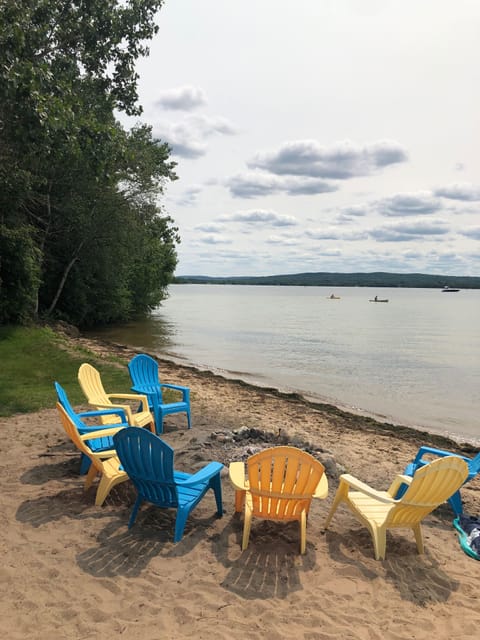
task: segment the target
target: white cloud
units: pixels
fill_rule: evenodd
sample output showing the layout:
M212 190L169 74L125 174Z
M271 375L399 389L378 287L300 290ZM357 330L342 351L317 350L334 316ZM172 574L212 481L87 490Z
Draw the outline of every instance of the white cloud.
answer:
M407 152L397 141L383 140L361 146L348 140L339 142L329 147L323 146L315 140L298 140L283 143L277 150L266 152L259 152L247 163L250 168L259 168L278 175L292 175L328 179L342 180L359 176L365 176L390 165L407 161Z
M437 212L442 208L442 203L427 191L416 193L404 193L385 198L377 202L377 209L383 216L397 217L430 214Z
M467 229L464 229L460 231L461 235L476 240L480 240L480 226L475 226L477 227L471 227Z
M449 199L465 201L480 201L480 186L475 186L469 183L455 183L444 187L438 187L434 192L437 196Z
M194 159L198 158L206 154L207 150L206 140L214 135L233 135L237 132L235 128L227 119L219 117L195 116L186 116L182 122L174 124L157 124L153 129L153 136L168 143L172 149L172 154L179 157Z
M438 236L447 234L450 230L446 223L442 220L430 220L426 221L421 219L419 220L412 220L393 223L369 231L370 236L381 242L394 242L415 241L427 239L431 236Z
M228 179L226 183L233 197L251 198L269 195L279 193L284 193L290 195L312 195L336 191L337 187L333 184L320 179L295 177L277 176L270 173L259 171L251 171L238 174Z
M282 215L270 210L256 209L252 209L247 211L242 211L231 214L226 214L219 217L219 220L226 222L234 222L259 224L277 227L295 226L299 223L296 218L292 216Z
M190 110L206 104L207 102L205 92L200 88L189 85L178 87L161 92L154 104L160 107L175 110Z

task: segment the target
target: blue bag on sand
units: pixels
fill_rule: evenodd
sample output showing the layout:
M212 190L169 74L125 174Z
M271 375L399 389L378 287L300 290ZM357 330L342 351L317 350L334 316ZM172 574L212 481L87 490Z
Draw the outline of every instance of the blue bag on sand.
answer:
M480 518L466 515L461 515L454 518L453 525L457 530L459 534L459 540L461 547L466 554L480 561Z

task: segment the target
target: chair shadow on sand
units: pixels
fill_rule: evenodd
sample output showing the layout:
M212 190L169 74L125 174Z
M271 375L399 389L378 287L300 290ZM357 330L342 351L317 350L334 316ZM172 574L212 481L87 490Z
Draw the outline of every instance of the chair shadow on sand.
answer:
M78 481L80 466L80 455L78 451L74 451L68 442L67 443L50 447L48 453L39 454L39 456L44 462L36 465L23 473L19 479L22 484L41 485L53 480L73 480Z
M102 520L106 521L105 527L96 534L96 544L78 554L77 559L78 566L84 571L95 577L113 577L117 576L134 577L140 575L154 557L175 557L187 554L198 544L205 540L209 528L218 518L215 512L205 518L194 512L189 516L182 541L175 545L173 539L176 511L168 509L159 509L153 506L146 506L142 509L137 522L131 530L127 529L128 518L136 496L135 488L128 482L118 485L111 490L102 508L94 507L95 486L85 492L77 477L71 479L75 486L21 503L16 511L16 519L35 528L63 519L81 520L87 523ZM91 537L84 539L91 544ZM61 477L55 473L54 478Z
M97 545L78 554L77 559L78 566L85 572L95 577L137 577L146 569L153 558L172 558L187 555L206 538L208 527L218 518L213 514L207 518L196 517L193 513L187 522L184 534L181 541L173 544L173 535L176 514L174 510L160 509L148 506L140 515L136 524L130 529L126 529L128 518L127 512L121 519L117 517L102 530L97 537Z
M453 592L457 591L460 585L458 581L449 576L441 567L437 559L428 549L428 539L424 554L418 555L415 539L407 532L403 535L399 530L392 533L387 531L387 550L386 559L380 562L374 559L372 539L366 528L352 528L342 534L332 529L325 532L325 540L328 546L330 557L337 562L350 566L370 580L378 578L385 580L395 588L402 599L422 607L447 602ZM429 522L435 528L446 530L452 528L441 521Z
M241 552L242 526L240 514L234 514L230 519L226 519L226 525L221 533L212 537L214 556L228 569L228 573L221 583L222 587L245 599L254 599L287 598L294 592L303 590L301 574L315 568L315 553L313 544L307 542L307 552L304 556L298 553L298 522L284 523L280 526L278 522L262 521L256 522L249 545L245 551Z

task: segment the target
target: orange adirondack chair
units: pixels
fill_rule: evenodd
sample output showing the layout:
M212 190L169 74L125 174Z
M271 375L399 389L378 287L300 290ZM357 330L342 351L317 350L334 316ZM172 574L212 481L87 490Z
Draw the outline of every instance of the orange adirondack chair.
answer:
M242 542L242 550L247 549L253 516L276 521L298 521L300 526L300 553L304 554L306 550L306 524L312 498L325 498L328 493L328 484L323 465L309 454L297 448L288 446L280 446L267 449L253 455L246 461L247 477L245 477L245 466L243 462L234 462L229 465L229 476L236 490L235 501L235 511L241 511L244 504L244 526Z
M91 365L87 363L83 363L79 368L78 377L79 382L89 404L99 409L108 408L106 409L116 408L123 409L126 414L129 426L148 427L155 434L155 425L153 415L149 410L147 397L144 395L128 393L118 394L117 393L107 394L103 386L99 372ZM142 409L136 412L132 411L132 407L128 404L120 404L111 400L121 400L134 401L141 404ZM114 416L101 416L102 424L114 424L119 420Z
M56 406L59 413L62 424L67 434L79 450L91 459L91 464L85 480L85 490L89 489L97 475L100 474L101 478L97 490L95 502L95 506L101 506L112 488L117 484L128 480L128 476L126 472L121 469L120 462L114 450L95 453L89 445L89 441L99 438L104 438L107 436L112 436L125 427L113 427L82 435L78 431L76 426L61 404L57 401Z
M344 503L369 530L372 536L376 560L384 559L386 550L386 530L394 528L411 528L414 533L419 554L423 553L424 549L421 521L438 506L447 500L460 488L467 478L469 471L467 463L459 457L449 456L432 462L418 469L412 477L401 475L396 477L387 491L377 491L349 474L343 474L340 478L340 484L325 524L325 530L329 526L331 519L339 504ZM404 483L410 486L400 499L395 499L398 489Z

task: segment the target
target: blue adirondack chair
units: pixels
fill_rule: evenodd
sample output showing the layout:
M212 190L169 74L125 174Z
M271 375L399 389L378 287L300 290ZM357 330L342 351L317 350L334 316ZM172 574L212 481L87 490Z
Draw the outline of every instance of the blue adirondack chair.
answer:
M210 488L214 491L218 516L223 515L221 484L220 473L224 465L213 461L194 474L183 473L174 469L174 450L158 436L142 429L128 427L115 434L113 438L115 447L123 469L125 470L136 488L138 493L128 524L129 529L134 524L139 508L144 500L162 508L177 508L174 538L174 542L178 542L182 538L187 518L190 513L201 500Z
M412 477L417 469L428 464L431 460L423 456L430 455L439 457L454 456L462 458L468 464L469 472L468 476L464 484L473 479L476 475L480 473L480 451L475 457L470 458L447 451L422 445L419 449L413 461L407 465L403 473L408 476ZM463 514L463 508L460 489L447 500L457 516ZM407 485L403 484L395 496L399 499L407 489Z
M73 408L64 389L56 380L54 384L57 396L59 402L74 424L81 436L89 433L116 427L127 427L128 423L125 413L122 409L110 409L89 411L76 413ZM107 452L115 449L111 435L106 437L88 441L88 445L93 452ZM96 418L103 415L116 415L118 418L118 424L85 424L82 419L91 418ZM87 473L90 467L91 459L82 452L81 457L80 474L83 475Z
M146 395L148 399L150 409L154 415L156 430L157 434L163 433L163 420L166 415L183 412L187 413L188 428L191 428L190 400L190 388L173 384L161 383L159 379L158 363L151 357L145 354L138 354L128 364L129 371L133 386L131 388L132 391ZM162 389L172 389L181 392L183 400L166 404L163 400Z

